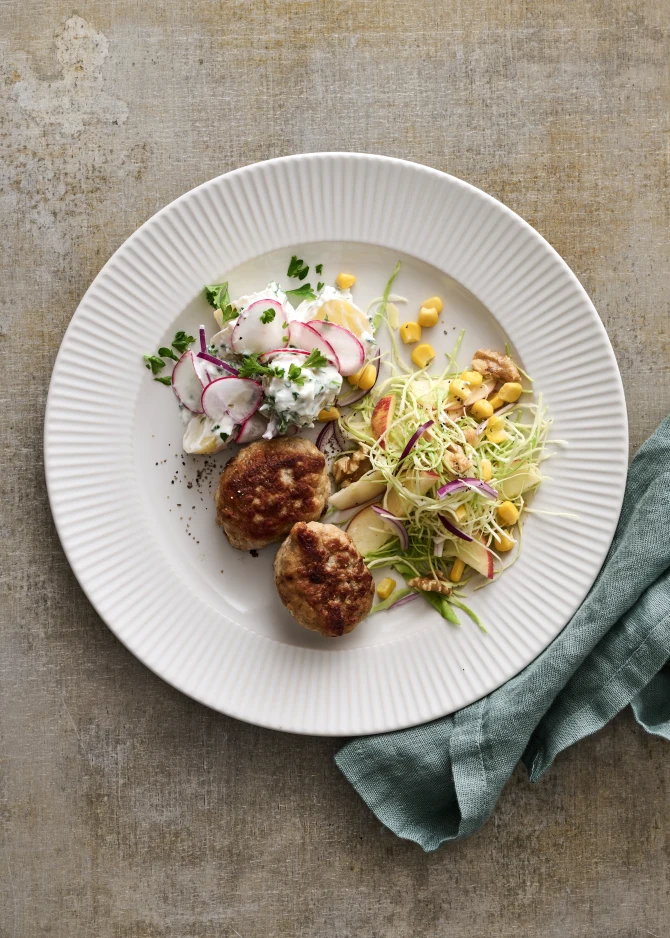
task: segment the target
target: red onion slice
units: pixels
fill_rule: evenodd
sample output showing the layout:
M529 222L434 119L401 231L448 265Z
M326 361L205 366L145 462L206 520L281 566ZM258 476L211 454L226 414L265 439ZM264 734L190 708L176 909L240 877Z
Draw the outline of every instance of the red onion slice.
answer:
M444 515L440 514L439 517L446 529L456 536L468 542L472 542L473 538L457 527L451 522Z
M204 325L200 325L199 330L200 349L201 353L206 353L207 351L206 333Z
M318 436L315 445L320 452L324 453L327 445L333 435L333 423L332 421L325 424Z
M389 607L389 610L406 604L412 602L420 597L420 593L413 592L404 596L399 599Z
M402 452L400 459L400 463L409 454L416 443L422 435L429 427L433 425L434 421L431 419L419 427L411 437Z
M409 537L405 527L399 519L391 513L381 507L374 505L373 510L391 527L395 534L399 537L402 549L405 550L409 547Z
M202 351L196 354L198 358L209 362L222 368L233 376L237 376L239 372L225 361L212 355L207 352Z
M436 493L439 500L449 495L464 488L474 489L487 498L498 499L498 492L490 486L484 481L472 478L455 479L439 488Z

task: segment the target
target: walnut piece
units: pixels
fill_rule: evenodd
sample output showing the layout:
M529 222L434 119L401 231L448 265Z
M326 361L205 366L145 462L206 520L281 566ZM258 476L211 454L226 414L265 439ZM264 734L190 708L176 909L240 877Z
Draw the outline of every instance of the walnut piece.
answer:
M484 349L481 349L475 352L472 361L472 366L474 370L479 372L483 375L489 374L505 382L519 382L521 378L520 374L510 357L496 351Z
M452 591L452 587L444 580L427 577L415 577L406 582L408 587L421 590L427 592L432 592L444 595L450 595Z
M466 442L472 446L476 446L478 438L476 430L471 427L467 427L463 432Z
M471 469L472 463L465 455L461 447L457 444L451 443L449 451L444 454L442 461L445 467L456 475L463 475Z
M333 463L332 471L335 482L340 488L344 488L360 478L373 467L368 457L368 448L359 443L359 449L352 454L341 457Z

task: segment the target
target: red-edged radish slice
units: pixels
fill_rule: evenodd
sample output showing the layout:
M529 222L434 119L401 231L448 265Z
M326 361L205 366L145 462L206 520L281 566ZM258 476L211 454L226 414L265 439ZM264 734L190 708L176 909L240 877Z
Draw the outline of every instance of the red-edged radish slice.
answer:
M193 413L202 413L201 399L203 390L209 379L203 363L199 361L193 351L187 350L181 357L175 366L172 375L172 387L180 403Z
M249 306L238 316L231 338L232 350L238 354L258 354L280 346L288 341L287 322L286 315L281 303L275 299L268 298L256 301ZM273 317L268 319L271 313L275 313Z
M259 361L263 364L267 363L274 357L280 354L289 354L299 356L307 356L311 353L303 349L293 348L288 348L284 347L270 350L260 355L259 356Z
M313 320L306 324L317 331L334 350L340 364L339 371L341 375L346 376L354 374L362 368L365 360L365 350L363 345L357 337L349 330L334 323L317 320Z
M251 379L235 377L223 377L215 380L205 387L202 393L201 405L204 412L212 419L217 421L228 415L235 424L242 424L256 412L262 403L263 393L261 386Z
M311 325L295 320L289 324L289 341L299 349L306 349L309 353L316 348L320 352L340 371L340 363L337 355L330 343L323 338Z
M258 413L255 413L246 420L242 424L239 428L235 437L235 442L240 445L243 445L261 439L267 428L268 424L268 420Z

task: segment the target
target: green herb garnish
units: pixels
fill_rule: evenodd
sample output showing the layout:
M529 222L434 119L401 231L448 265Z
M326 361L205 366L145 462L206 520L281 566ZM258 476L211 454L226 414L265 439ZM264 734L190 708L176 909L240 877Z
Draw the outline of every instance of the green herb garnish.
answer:
M239 377L247 378L270 377L276 377L280 378L284 377L284 369L260 363L258 354L245 355L242 362L238 367Z
M222 440L222 441L226 442L229 438L230 434L221 431L219 435Z
M179 361L178 357L170 348L166 347L160 347L158 350L158 355L165 358L169 358L175 361Z
M188 335L183 331L178 331L175 336L171 344L178 351L182 354L187 350L188 346L192 344L195 340L195 337Z
M172 382L171 376L158 376L154 378L154 380L163 384L167 386L170 386Z
M287 296L294 296L306 299L315 299L316 295L313 291L310 283L305 283L298 288L293 290L285 290Z
M295 255L293 255L289 264L287 272L287 276L293 278L297 278L302 281L307 275L309 271L309 266L304 264L304 261Z
M267 324L273 321L276 315L276 311L272 308L268 308L260 315L260 320L263 324Z
M153 375L158 374L165 366L165 362L157 356L153 355L144 355L143 357L146 363L147 369L151 369Z
M222 314L222 325L238 317L238 311L233 308L230 299L228 281L219 284L209 285L205 287L205 296L210 305L216 309L220 309Z
M298 366L294 364L291 364L288 371L288 379L292 381L300 386L303 386L305 382L305 377L302 373L302 369Z
M324 286L324 282L318 282L317 285L317 293L321 291L322 290Z
M328 363L328 359L316 348L314 348L305 361L303 367L320 368L326 366Z
M323 271L323 264L321 263L316 265L315 266L315 272L320 275Z

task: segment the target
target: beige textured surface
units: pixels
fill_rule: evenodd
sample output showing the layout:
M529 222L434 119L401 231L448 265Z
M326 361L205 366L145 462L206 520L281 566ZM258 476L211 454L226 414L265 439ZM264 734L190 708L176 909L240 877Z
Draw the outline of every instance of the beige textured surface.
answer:
M643 736L627 715L563 756L543 782L532 788L518 771L484 833L429 857L383 830L337 773L331 759L337 743L260 731L208 711L165 686L122 648L91 610L62 556L49 516L41 463L41 424L48 378L61 336L86 286L117 246L153 212L186 189L234 166L290 152L330 149L369 150L418 160L461 176L504 200L541 231L573 267L596 303L611 336L624 377L635 448L670 408L670 321L668 305L670 190L668 183L670 9L666 0L456 0L215 2L211 0L36 2L9 1L0 8L2 67L2 360L4 535L0 697L4 845L0 857L0 935L115 938L280 938L532 935L536 938L670 936L670 773L667 743ZM586 375L585 405L598 407L597 375Z

